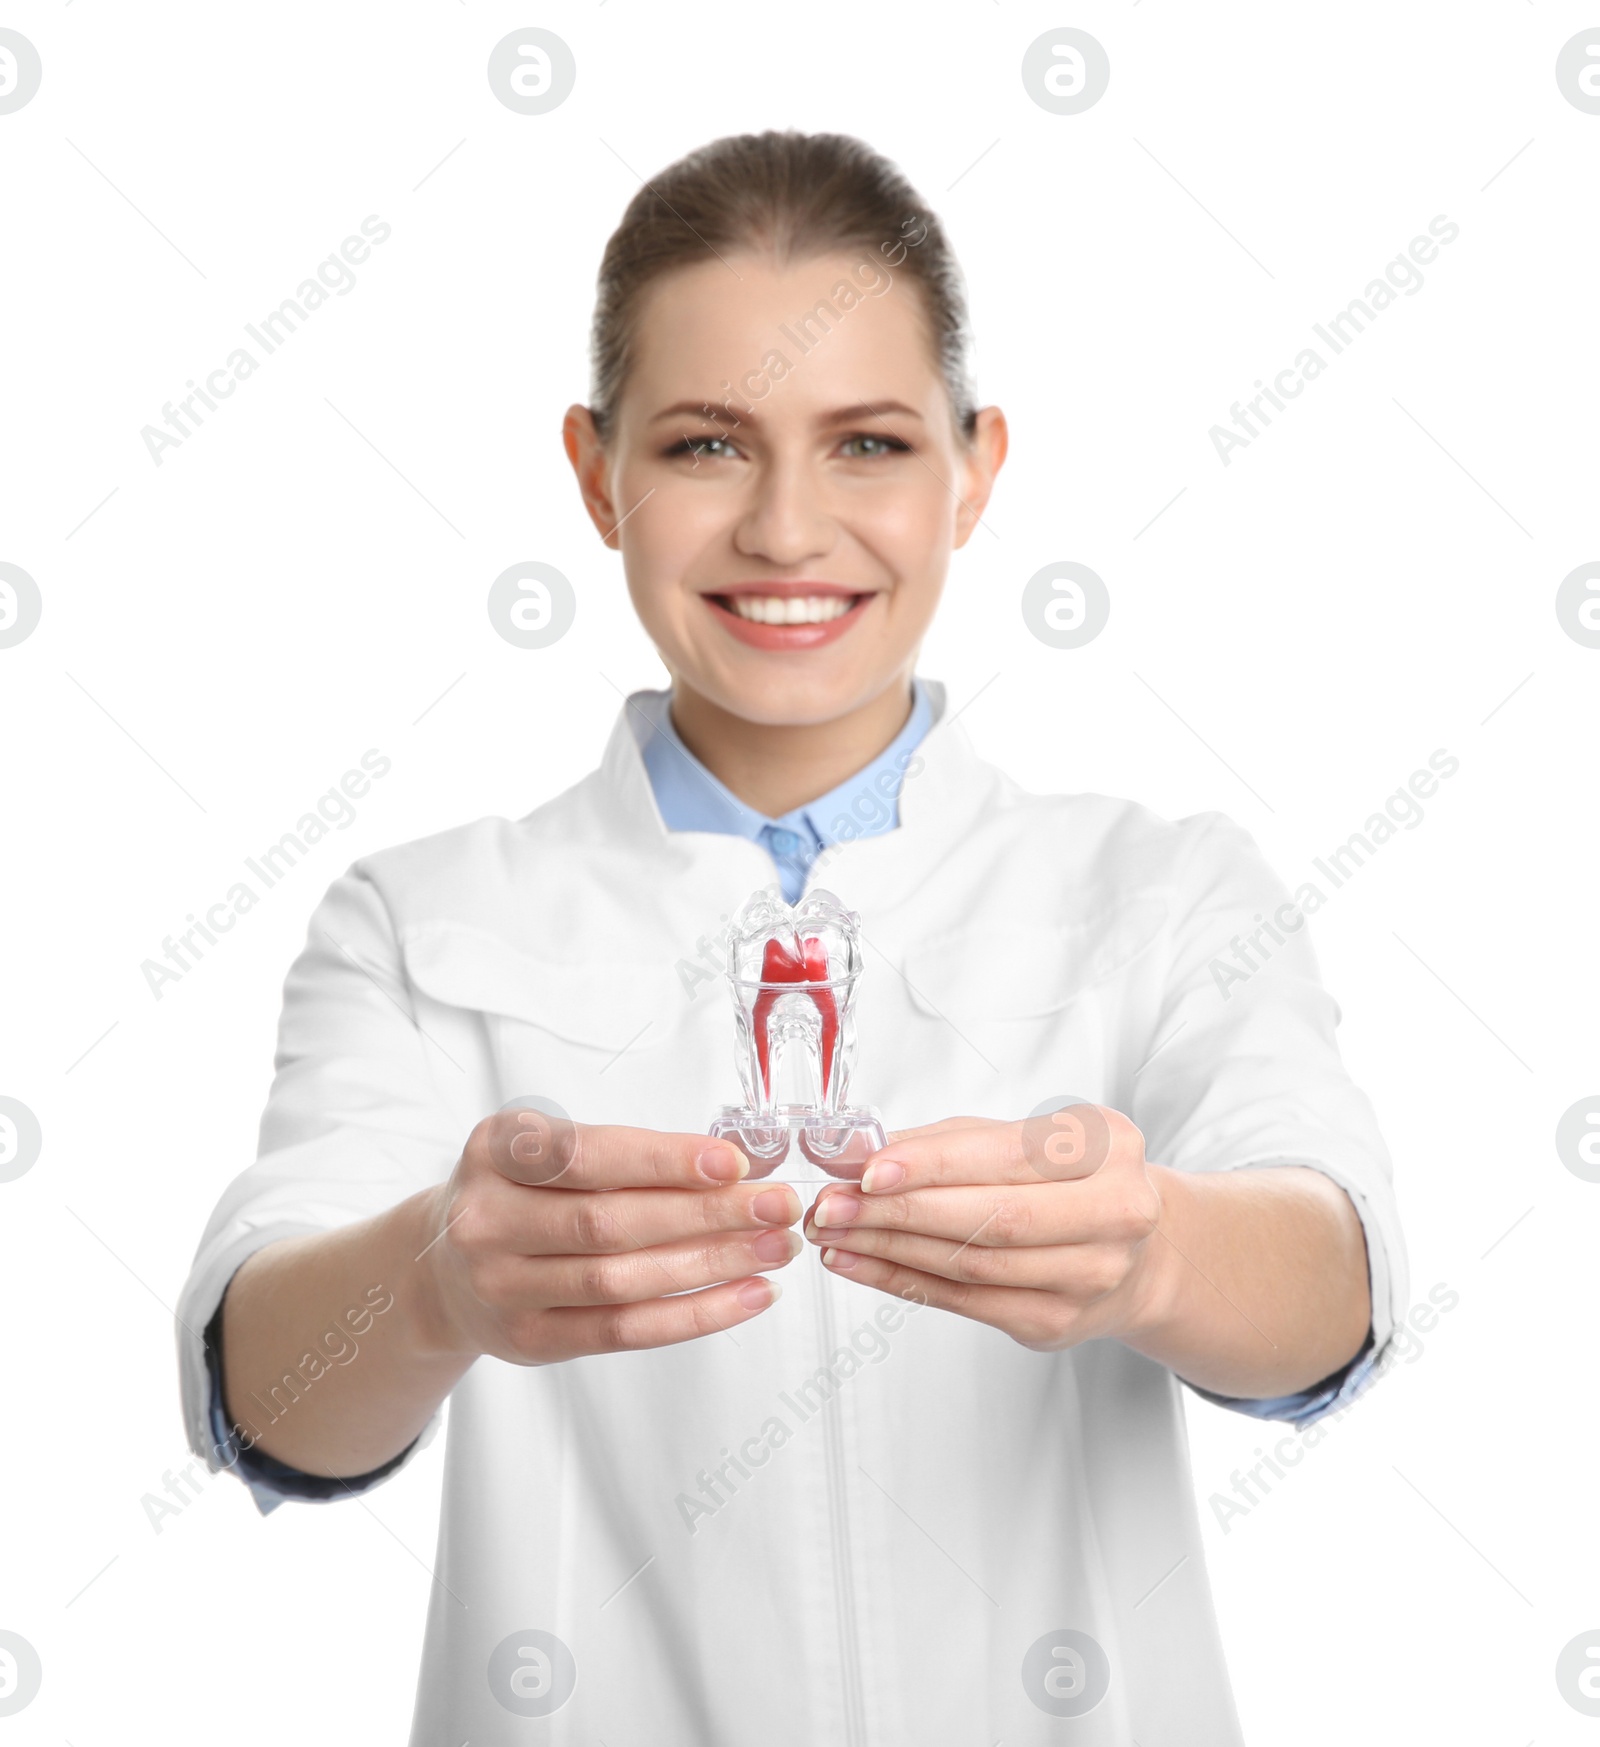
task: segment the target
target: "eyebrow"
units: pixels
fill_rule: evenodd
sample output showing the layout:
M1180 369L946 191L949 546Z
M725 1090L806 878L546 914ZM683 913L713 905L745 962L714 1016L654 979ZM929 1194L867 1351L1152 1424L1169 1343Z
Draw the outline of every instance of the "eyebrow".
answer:
M742 423L759 424L760 420L753 411L736 412L720 403L707 400L700 402L682 401L667 407L652 416L651 422L686 416L717 422L732 418ZM821 416L819 423L833 425L892 413L920 420L924 416L914 408L893 399L876 403L863 402L831 410Z

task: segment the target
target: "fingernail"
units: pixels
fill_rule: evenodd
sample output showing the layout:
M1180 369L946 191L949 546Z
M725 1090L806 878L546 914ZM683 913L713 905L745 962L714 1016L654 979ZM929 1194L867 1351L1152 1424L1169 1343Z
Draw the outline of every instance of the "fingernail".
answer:
M855 1270L859 1258L853 1253L833 1248L824 1249L821 1259L824 1265L837 1271L846 1272Z
M758 1220L777 1225L789 1225L798 1217L800 1206L798 1197L791 1189L779 1186L768 1189L755 1196L750 1203L750 1211Z
M777 1281L764 1278L748 1281L737 1289L736 1298L740 1305L749 1310L756 1311L766 1308L781 1296L781 1286Z
M814 1214L808 1221L804 1229L805 1236L814 1242L818 1240L819 1230Z
M896 1160L883 1160L868 1167L861 1180L861 1189L867 1193L888 1191L895 1188L905 1180L906 1168Z
M755 1257L765 1263L782 1263L793 1259L803 1246L798 1235L788 1228L761 1233L752 1243L751 1250Z
M748 1174L749 1162L743 1153L733 1147L720 1145L705 1149L696 1156L696 1167L708 1180L721 1184L726 1184L740 1181Z
M816 1211L816 1222L821 1226L828 1228L844 1225L853 1220L862 1209L863 1204L853 1197L837 1194L830 1194L823 1199Z

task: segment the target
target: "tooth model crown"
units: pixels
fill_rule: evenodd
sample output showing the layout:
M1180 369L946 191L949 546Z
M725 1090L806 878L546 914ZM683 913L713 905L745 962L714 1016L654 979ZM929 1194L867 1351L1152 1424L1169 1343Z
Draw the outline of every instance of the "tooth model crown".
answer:
M787 1154L793 1137L806 1157L834 1176L859 1177L868 1155L886 1142L876 1112L848 1108L845 1098L854 1050L854 991L862 969L858 918L830 893L818 890L792 908L770 889L753 894L730 924L728 975L735 1006L739 1071L746 1104L724 1109L710 1132L735 1140L752 1160L752 1176L767 1175ZM797 1095L793 1102L779 1102L784 1085Z
M801 941L801 955L790 944L772 937L765 942L761 983L752 1014L752 1027L758 1060L761 1091L764 1099L771 1097L771 1036L774 1009L790 988L810 1000L821 1019L820 1067L823 1102L827 1102L836 1054L839 1027L838 1006L828 974L826 943L813 935Z

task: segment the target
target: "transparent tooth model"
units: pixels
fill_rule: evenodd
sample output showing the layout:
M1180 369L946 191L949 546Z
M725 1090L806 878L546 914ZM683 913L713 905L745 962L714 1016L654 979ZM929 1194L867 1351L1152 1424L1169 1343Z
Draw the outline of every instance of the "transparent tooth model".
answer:
M829 892L816 890L792 908L771 888L754 894L733 918L729 932L728 975L736 1013L736 1051L745 1104L725 1107L711 1127L712 1135L733 1140L751 1160L751 1177L768 1176L787 1155L793 1138L806 1158L832 1176L859 1180L868 1157L887 1142L876 1110L850 1107L845 1101L855 1045L853 1002L862 968L858 917Z

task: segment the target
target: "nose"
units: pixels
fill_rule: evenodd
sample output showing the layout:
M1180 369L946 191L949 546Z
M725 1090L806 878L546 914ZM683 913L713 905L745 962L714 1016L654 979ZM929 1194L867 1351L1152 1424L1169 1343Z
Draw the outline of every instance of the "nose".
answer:
M823 483L816 478L813 470L802 458L772 458L760 467L752 486L752 497L741 516L735 534L736 549L745 557L758 558L776 566L795 567L826 555L836 542L837 527L823 499Z

